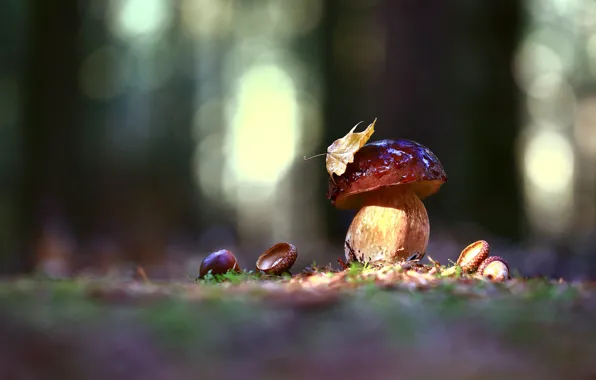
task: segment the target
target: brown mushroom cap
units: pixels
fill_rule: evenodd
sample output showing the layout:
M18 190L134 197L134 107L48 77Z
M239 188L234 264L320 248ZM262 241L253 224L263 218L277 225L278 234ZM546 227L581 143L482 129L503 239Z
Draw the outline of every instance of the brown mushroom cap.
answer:
M342 209L358 208L363 205L363 193L391 186L408 186L422 199L437 192L441 185L448 179L439 159L426 147L414 141L403 139L398 140L382 140L369 143L365 145L355 154L353 162L347 165L345 173L339 177L335 175L329 181L329 186L327 196L335 207Z

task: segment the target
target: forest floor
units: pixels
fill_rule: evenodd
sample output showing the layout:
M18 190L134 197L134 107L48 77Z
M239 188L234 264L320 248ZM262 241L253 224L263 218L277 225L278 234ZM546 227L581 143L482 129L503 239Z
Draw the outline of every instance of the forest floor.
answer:
M86 278L65 280L20 278L0 282L0 379L145 379L273 379L489 379L518 378L531 379L596 379L596 284L515 277L503 283L494 283L476 276L457 273L447 276L397 268L373 269L354 265L346 269L312 268L291 276L273 277L248 273L217 276L197 281L161 282L143 278L125 281Z

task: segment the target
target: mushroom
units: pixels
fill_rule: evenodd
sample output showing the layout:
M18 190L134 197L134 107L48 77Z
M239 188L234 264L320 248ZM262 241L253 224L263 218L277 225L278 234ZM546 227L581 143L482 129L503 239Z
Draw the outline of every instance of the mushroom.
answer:
M465 248L461 252L456 264L461 267L464 272L471 272L475 271L484 260L489 256L490 248L489 243L483 240L479 240L469 245Z
M428 215L422 200L436 192L447 179L446 173L437 157L427 147L410 140L401 139L397 140L381 140L366 144L355 154L353 162L347 165L346 171L340 176L334 175L330 178L327 197L337 209L359 209L347 232L344 246L347 261L373 262L377 261L393 263L404 260L416 253L423 256L427 248L430 230Z
M220 274L224 274L231 270L233 271L240 272L241 269L235 256L231 251L224 249L217 251L210 254L203 260L200 266L199 273L199 278L203 278L211 271L212 275Z
M507 262L502 258L498 256L490 256L482 262L478 269L478 273L483 276L493 281L498 282L502 282L510 278L509 271L509 266Z
M281 242L274 245L260 255L256 263L256 269L265 273L268 274L278 275L288 271L291 268L295 261L298 253L296 247L292 244L284 242Z

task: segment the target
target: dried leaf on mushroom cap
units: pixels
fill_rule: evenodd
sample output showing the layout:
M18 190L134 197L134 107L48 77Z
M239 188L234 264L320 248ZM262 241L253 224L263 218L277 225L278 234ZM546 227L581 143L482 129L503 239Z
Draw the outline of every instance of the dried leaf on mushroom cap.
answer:
M354 132L354 131L360 123L355 126L343 137L334 141L327 149L326 166L328 172L333 180L333 174L342 175L345 171L347 167L347 164L353 162L355 153L369 140L374 131L375 120L362 132Z

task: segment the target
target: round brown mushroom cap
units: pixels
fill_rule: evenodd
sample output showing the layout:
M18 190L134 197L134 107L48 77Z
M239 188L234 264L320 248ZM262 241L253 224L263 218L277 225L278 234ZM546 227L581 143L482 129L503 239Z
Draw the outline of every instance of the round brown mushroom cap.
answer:
M355 154L353 162L347 165L345 173L340 176L334 175L329 180L329 185L327 196L335 207L342 209L355 208L362 206L362 194L371 191L392 186L408 186L422 199L434 194L447 179L446 174L440 161L428 148L417 142L405 139L397 140L380 140L366 144Z

